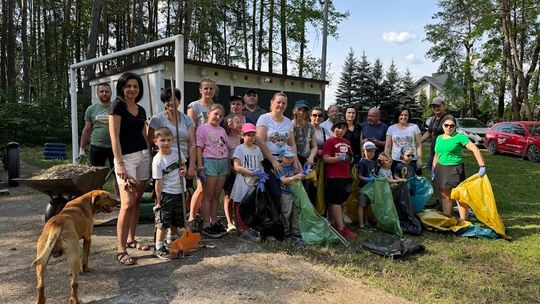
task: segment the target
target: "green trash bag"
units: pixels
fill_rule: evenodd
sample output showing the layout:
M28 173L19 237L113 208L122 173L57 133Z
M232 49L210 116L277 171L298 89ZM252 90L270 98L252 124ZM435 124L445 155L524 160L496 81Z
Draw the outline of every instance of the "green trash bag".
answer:
M389 183L387 179L379 177L374 181L369 183L363 187L362 186L361 192L365 194L369 199L371 203L371 207L373 214L377 221L377 227L382 230L391 233L401 236L403 235L399 222L399 220L395 205L394 205L392 192Z
M300 230L303 241L307 244L322 244L324 245L333 243L338 241L338 238L330 227L328 222L318 214L310 201L308 196L301 182L297 181L290 185L290 189L293 195L295 206L299 213L299 220Z

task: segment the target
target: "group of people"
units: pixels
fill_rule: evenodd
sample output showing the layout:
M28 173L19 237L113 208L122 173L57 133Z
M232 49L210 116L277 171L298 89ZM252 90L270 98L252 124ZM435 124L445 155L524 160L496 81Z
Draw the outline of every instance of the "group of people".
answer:
M128 253L126 249L151 250L150 246L139 243L135 238L141 199L147 180L154 179L156 239L154 253L159 258L169 258L166 244L177 238L177 229L183 226L182 204L189 205L188 226L193 230L198 229L195 223L200 215L202 222L201 232L205 237L218 238L231 231L240 230L245 238L254 241L261 241L261 235L242 221L239 210L240 203L252 188L264 181L264 187L280 211L285 240L302 246L298 215L289 186L298 180L303 183L313 203L320 198L315 194L317 185L306 181L306 176L311 169L323 168L327 196L323 198L328 216L336 230L346 238L356 238L358 234L345 227L342 206L350 195L352 178L358 178L361 187L373 181L376 176L385 176L391 184L400 183L422 170L422 141L432 138L429 166L432 171L432 178L445 214L451 215L452 203L449 192L464 179L462 152L464 146L473 152L480 167L479 174L485 174L484 161L477 147L464 136L455 132L455 119L445 113L445 99L435 98L431 105L435 115L424 137L417 125L409 123L410 111L406 108L399 109L395 124L388 126L380 121L380 111L376 108L369 109L366 121L360 123L358 109L353 106L346 107L341 115L337 105L330 106L325 121L325 111L319 107L311 107L306 101L300 100L295 102L291 119L285 116L288 103L287 94L276 92L271 99L269 112L258 107L258 95L255 89L248 89L243 96L230 96L229 101L229 113L215 100L217 86L214 80L206 78L199 82L200 99L188 104L186 115L178 110L182 102L181 91L174 89L162 89L161 98L165 110L148 119L145 110L138 103L143 95L143 82L137 74L125 73L118 79L115 100L111 102L111 87L105 83L97 85L99 102L89 107L85 115L86 122L81 139L81 155L90 141L91 164L101 166L112 159L117 178L121 203L117 227L117 262L123 266L137 263ZM358 228L368 227L365 209L370 203L365 196L359 195ZM227 224L223 225L217 219L220 197L224 193L224 208ZM465 205L459 207L460 218L465 219L468 213ZM186 202L181 198L188 193ZM325 166L315 166L322 161Z

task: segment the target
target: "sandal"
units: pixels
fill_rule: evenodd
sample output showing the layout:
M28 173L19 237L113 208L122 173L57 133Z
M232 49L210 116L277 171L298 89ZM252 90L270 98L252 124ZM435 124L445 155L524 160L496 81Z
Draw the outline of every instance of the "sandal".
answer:
M127 252L118 252L116 257L116 261L119 265L128 266L136 264L136 261L130 256L129 256Z
M149 251L151 248L147 245L140 244L138 241L134 240L130 242L127 242L126 244L126 248L136 249L140 251Z

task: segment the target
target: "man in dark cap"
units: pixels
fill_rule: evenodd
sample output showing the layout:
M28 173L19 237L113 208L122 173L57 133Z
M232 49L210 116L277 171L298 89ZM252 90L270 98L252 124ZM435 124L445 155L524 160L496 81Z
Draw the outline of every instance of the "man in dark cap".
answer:
M428 129L423 135L421 141L423 142L430 138L431 140L430 156L427 165L430 172L435 152L434 150L436 138L440 135L444 133L442 123L449 115L446 111L446 102L444 98L440 96L433 99L430 106L434 115L431 120L429 124Z
M243 115L248 118L252 121L256 123L260 115L267 113L267 111L263 109L261 109L258 105L258 95L256 90L254 89L247 89L243 98L244 99L245 107L243 111L242 112Z

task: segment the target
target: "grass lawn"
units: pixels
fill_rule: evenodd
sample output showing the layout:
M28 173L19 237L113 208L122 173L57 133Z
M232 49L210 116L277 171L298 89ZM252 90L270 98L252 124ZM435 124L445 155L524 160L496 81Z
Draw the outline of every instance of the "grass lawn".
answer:
M286 251L292 254L304 256L312 261L326 265L329 269L382 289L415 302L424 303L540 303L540 195L540 164L505 155L489 155L486 150L481 150L486 162L487 173L493 188L499 212L507 229L513 238L511 242L500 239L496 240L469 239L445 233L425 232L417 238L426 246L427 252L402 260L394 260L378 256L362 249L356 254L351 254L342 247L337 245L331 248L309 247L299 249L279 244L266 246L276 251ZM465 156L467 177L477 172L478 167L472 154L466 149ZM361 231L361 236L352 243L358 248L371 233ZM472 223L480 224L473 217Z
M540 303L540 195L540 164L505 155L489 155L484 149L482 153L486 161L487 174L492 184L499 212L514 241L469 239L445 233L424 232L422 236L417 237L427 248L427 252L402 260L392 260L361 250L356 254L351 254L339 245L328 247L309 246L302 248L297 248L287 244L275 243L265 243L265 247L274 251L283 251L293 255L300 255L316 263L325 265L329 271L334 271L418 303ZM70 162L42 161L42 148L33 148L21 147L21 158L25 163L42 168L46 168L57 164ZM465 150L466 171L468 176L477 172L477 166L471 153ZM370 233L362 232L360 237L352 243L359 249ZM479 223L472 218L473 223Z

